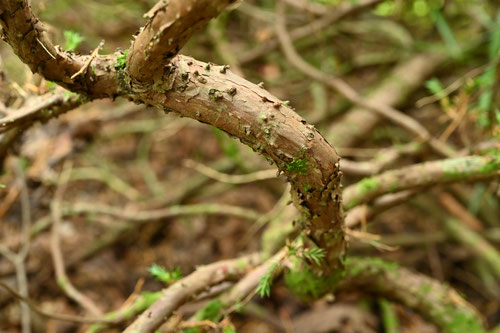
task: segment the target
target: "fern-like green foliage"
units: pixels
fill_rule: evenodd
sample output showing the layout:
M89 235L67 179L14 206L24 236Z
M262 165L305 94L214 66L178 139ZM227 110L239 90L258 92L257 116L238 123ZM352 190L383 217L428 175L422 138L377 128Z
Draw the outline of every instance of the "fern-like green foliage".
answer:
M169 272L163 267L159 265L155 264L153 264L148 270L151 275L156 279L164 283L169 284L181 278L183 276L180 272L179 268L177 268Z
M325 250L320 248L308 248L303 252L303 256L311 261L312 261L318 265L320 265L321 261L325 256Z
M274 273L278 266L278 263L274 263L269 269L265 275L261 277L256 291L262 298L266 297L270 297L271 287L274 275Z

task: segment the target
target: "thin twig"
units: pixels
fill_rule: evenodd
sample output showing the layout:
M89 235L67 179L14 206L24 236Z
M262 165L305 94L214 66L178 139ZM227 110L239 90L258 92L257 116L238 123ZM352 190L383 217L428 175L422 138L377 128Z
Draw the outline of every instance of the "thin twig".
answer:
M281 46L286 57L293 66L308 76L327 85L339 93L352 103L377 113L406 129L417 136L421 140L429 144L431 148L441 155L448 157L454 156L454 150L442 142L433 138L426 128L412 118L389 106L377 103L368 102L364 99L351 87L346 82L339 78L324 73L306 62L297 52L287 31L284 10L285 10L282 0L277 3L276 31Z
M90 56L86 61L79 71L72 75L71 78L72 80L76 78L78 76L85 73L93 60L96 58L99 52L102 48L104 44L104 40L102 40L99 44L93 51Z
M323 30L344 17L366 8L373 6L383 1L384 0L363 0L355 5L348 2L344 2L334 10L326 14L322 17L313 21L312 23L295 29L290 32L290 35L293 41L310 36L315 32ZM238 57L241 64L249 63L269 53L279 47L278 39L274 38L250 50L245 51L242 55Z
M36 39L38 42L47 53L48 54L55 60L56 60L56 58L47 48L41 40L37 37L36 38Z
M102 315L102 311L96 306L92 300L77 290L70 281L66 273L60 242L61 208L61 202L69 179L71 174L71 164L65 164L59 179L56 192L51 205L51 213L53 221L50 246L51 244L51 253L57 280L59 286L66 294L69 297L80 305L89 312L97 316Z
M192 160L184 160L184 166L194 169L208 177L223 183L236 184L246 184L248 183L276 178L278 175L278 171L274 169L263 170L243 175L231 175L223 173Z
M84 317L72 315L61 314L49 312L44 310L37 305L30 299L23 296L18 292L13 289L8 285L0 280L0 287L4 288L5 290L18 300L27 304L30 309L36 313L46 318L57 320L84 324L95 323L99 323L112 324L116 321L110 320L98 318Z
M16 274L16 279L20 295L25 298L29 297L27 275L25 264L25 261L28 255L30 247L30 236L31 212L28 193L23 171L22 171L19 160L17 158L14 162L14 169L17 176L18 183L17 187L20 191L21 197L21 227L22 241L19 251L16 253L12 251L4 245L0 243L0 255L2 255L14 265ZM31 333L31 316L29 308L23 303L21 303L21 324L23 333Z

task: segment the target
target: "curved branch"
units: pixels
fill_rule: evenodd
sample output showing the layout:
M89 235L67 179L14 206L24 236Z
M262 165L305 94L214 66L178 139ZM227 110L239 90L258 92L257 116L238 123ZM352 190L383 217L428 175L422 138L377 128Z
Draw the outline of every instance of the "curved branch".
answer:
M421 163L405 167L395 170L388 171L376 176L365 178L357 183L347 187L344 191L344 208L348 209L371 200L386 193L392 193L415 188L428 186L440 183L446 183L480 179L494 176L499 174L500 168L500 151L495 151L490 154L483 156L469 156Z
M32 72L41 74L48 80L53 81L72 91L82 93L91 98L112 97L117 95L118 81L115 71L115 56L97 56L91 63L92 70L88 70L74 78L71 77L80 71L86 64L87 59L92 56L82 56L63 51L60 47L51 42L40 21L33 14L27 0L1 0L0 5L0 23L2 27L2 39L10 44L17 56L31 68Z
M4 36L21 59L35 71L73 91L82 92L91 97L114 96L118 94L136 102L155 106L166 111L176 110L181 115L211 124L236 137L277 164L293 185L294 200L306 217L301 229L319 246L327 250L327 259L323 268L327 272L341 266L341 258L345 250L338 155L313 126L309 124L279 100L260 87L233 74L224 66L214 66L183 56L173 56L197 28L235 1L221 0L160 1L147 15L150 20L138 36L129 53L127 66L124 71L111 65L112 57L96 57L93 62L96 67L96 71L88 71L72 80L71 76L79 71L85 64L85 57L78 57L62 51L48 40L39 21L34 17L26 0L7 0L0 3L0 21L4 30Z
M340 267L340 257L344 254L343 221L341 205L340 173L337 153L313 126L309 124L278 99L259 86L251 83L234 74L224 66L215 66L201 62L189 57L179 55L172 59L169 65L164 67L161 74L163 81L152 84L130 84L127 88L130 92L129 97L135 101L153 105L168 112L174 110L180 114L214 126L237 138L275 163L292 184L295 203L307 217L302 226L305 233L322 248L327 251L327 263L324 268L327 272Z
M79 71L85 64L85 57L78 57L62 51L51 43L45 35L40 22L33 15L26 1L8 0L0 3L0 18L5 37L21 59L35 71L73 91L82 92L92 98L118 95L126 97L136 102L155 106L168 112L174 110L180 114L212 125L236 137L277 164L292 184L295 204L301 209L305 217L301 227L312 240L327 252L322 271L329 272L341 267L341 259L345 250L338 155L313 126L309 124L278 99L262 88L235 75L224 66L214 66L183 56L173 56L194 31L233 2L233 0L193 0L187 1L175 0L159 2L147 15L151 19L138 36L128 56L128 64L124 70L115 69L112 57L96 57L93 62L96 71L88 71L72 80L71 76Z
M468 303L453 289L433 279L421 274L416 273L399 266L395 263L376 258L365 258L349 257L346 261L346 274L343 282L338 286L338 290L362 290L377 294L400 303L411 309L415 310L438 326L442 332L451 333L473 332L478 333L484 332L481 318L472 305Z

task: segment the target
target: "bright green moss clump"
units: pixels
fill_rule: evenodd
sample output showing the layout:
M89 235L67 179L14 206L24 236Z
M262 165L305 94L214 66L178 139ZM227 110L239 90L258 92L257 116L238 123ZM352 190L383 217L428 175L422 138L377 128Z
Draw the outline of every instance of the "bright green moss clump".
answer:
M129 50L125 50L123 54L118 56L116 59L115 69L124 69L126 66L126 61Z

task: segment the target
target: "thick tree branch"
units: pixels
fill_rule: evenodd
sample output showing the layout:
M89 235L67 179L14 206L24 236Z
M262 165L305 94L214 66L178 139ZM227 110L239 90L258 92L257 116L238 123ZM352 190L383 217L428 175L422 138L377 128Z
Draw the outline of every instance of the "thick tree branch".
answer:
M168 112L176 111L180 114L214 126L237 138L275 163L292 184L294 199L297 205L307 217L302 226L303 230L316 243L327 251L328 265L324 267L328 272L340 266L339 258L344 254L343 227L343 218L341 208L340 174L337 154L316 129L300 117L281 101L262 88L239 77L223 66L215 66L198 61L189 57L178 55L163 70L163 81L141 85L135 84L125 88L130 91L129 97L135 101L153 105Z
M111 97L117 95L118 82L114 67L115 61L113 56L97 56L91 63L93 70L89 70L73 79L71 77L85 66L86 60L91 56L82 56L63 51L60 47L51 42L40 21L33 14L27 0L1 0L0 5L0 23L2 27L2 39L9 43L18 57L29 66L32 72L41 74L48 80L53 81L75 92L82 93L92 98Z
M6 39L22 59L35 71L73 91L83 92L92 97L113 96L119 94L136 102L155 106L168 112L174 110L180 114L215 126L239 139L274 162L292 183L295 202L306 216L302 228L317 245L328 251L324 271L330 271L340 267L340 259L344 252L343 222L338 157L335 151L315 129L279 100L260 87L235 75L224 66L214 66L180 55L172 58L193 32L204 23L235 1L229 0L210 1L206 0L176 1L160 1L147 15L150 19L146 26L138 36L130 52L125 70L109 65L103 66L109 58L95 57L96 71L88 71L71 81L71 76L79 71L85 63L85 58L73 56L52 45L44 33L40 23L32 14L26 1L8 0L0 3L0 18ZM118 79L120 88L115 87Z
M229 5L235 2L235 0L161 0L144 16L150 19L138 35L129 52L127 62L127 70L131 77L140 82L160 81L164 79L164 67L179 51L193 34L211 19L215 17Z

